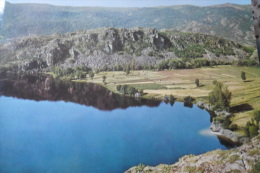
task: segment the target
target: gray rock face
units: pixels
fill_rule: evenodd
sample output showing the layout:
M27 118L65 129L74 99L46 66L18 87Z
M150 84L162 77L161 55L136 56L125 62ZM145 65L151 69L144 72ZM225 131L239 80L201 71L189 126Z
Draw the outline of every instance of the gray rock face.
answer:
M180 51L192 45L197 44L202 46L207 45L209 40L212 41L212 49L226 45L219 43L221 40L232 47L234 47L245 54L247 54L243 49L239 49L240 45L234 42L211 36L201 34L197 34L194 36L191 34L183 34L177 31L166 34L161 34L155 29L147 28L149 29L138 28L128 29L102 28L94 30L78 31L73 33L50 35L52 36L31 37L20 39L7 44L0 45L0 63L7 64L19 64L19 70L40 70L47 67L59 66L63 68L81 66L87 66L93 69L97 69L108 68L112 70L118 66L123 67L130 64L136 64L135 69L139 66L154 66L162 60L174 58L178 59L173 50ZM216 58L215 55L208 53L207 58L208 60ZM228 56L223 55L222 58L229 61Z
M0 61L18 61L29 62L20 66L27 66L20 69L35 69L36 66L27 65L34 61L42 60L49 66L54 66L59 65L65 67L70 67L84 65L94 68L112 67L117 64L124 65L134 61L139 63L141 65L143 64L152 65L156 64L158 60L150 56L148 56L149 52L155 51L153 52L159 51L167 57L175 55L172 53L170 54L164 50L167 50L172 44L154 29L141 29L143 28L125 29L103 28L102 29L83 31L78 31L77 33L59 34L50 36L36 37L30 37L18 40L8 44L0 45L0 50L2 53L0 56Z
M239 142L239 137L240 135L239 134L227 129L223 129L223 127L220 131L220 136L223 136L229 139L234 142Z

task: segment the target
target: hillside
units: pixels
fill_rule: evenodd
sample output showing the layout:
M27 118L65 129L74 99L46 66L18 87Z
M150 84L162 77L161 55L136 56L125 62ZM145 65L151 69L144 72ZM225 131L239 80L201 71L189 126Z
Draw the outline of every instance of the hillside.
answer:
M243 46L233 41L228 40L215 36L202 34L184 33L177 31L169 31L159 32L155 29L145 29L141 28L125 29L104 28L100 29L81 31L64 34L59 34L48 36L28 37L4 44L0 45L0 62L1 66L7 66L13 64L19 65L19 70L40 70L48 67L59 66L63 68L82 66L86 66L92 69L109 70L121 70L127 65L131 65L133 69L140 69L157 68L161 69L178 68L188 68L209 65L209 63L229 63L240 60L248 59L252 54L254 49Z
M2 35L6 38L12 38L33 35L46 35L58 33L74 32L78 30L93 29L105 27L128 28L138 27L162 29L176 29L181 31L211 34L219 36L245 44L255 44L253 25L253 21L251 13L251 9L249 5L241 5L227 4L219 6L200 7L187 5L183 6L156 7L152 8L113 8L91 7L63 7L39 4L16 4L6 3L5 13L3 17L3 27L1 28L0 35Z

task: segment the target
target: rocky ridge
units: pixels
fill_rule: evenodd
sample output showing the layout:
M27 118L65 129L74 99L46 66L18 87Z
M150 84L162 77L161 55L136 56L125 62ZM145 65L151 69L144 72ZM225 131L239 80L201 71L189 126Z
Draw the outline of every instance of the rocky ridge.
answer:
M260 136L257 136L247 143L242 146L237 148L224 151L220 150L213 151L200 155L196 156L192 155L188 155L180 158L178 162L172 165L166 165L162 164L155 167L140 165L129 169L124 173L157 173L161 172L168 173L193 173L197 172L210 173L220 173L235 172L248 173L252 171L254 165L260 161Z
M108 69L113 70L118 66L124 66L130 64L136 64L136 69L139 66L154 66L163 60L172 58L179 59L180 52L189 55L194 54L194 58L204 58L210 60L224 60L228 62L236 61L240 59L245 59L251 56L252 53L248 52L243 46L235 42L224 39L219 37L202 34L183 33L176 31L169 31L159 32L155 29L149 28L148 29L138 28L128 29L103 28L94 30L87 30L63 34L57 34L49 36L37 36L24 38L0 45L0 64L17 64L19 67L19 71L35 70L39 70L54 66L59 66L63 68L81 66L86 66L95 69ZM202 53L198 54L196 48ZM223 53L215 52L220 50Z

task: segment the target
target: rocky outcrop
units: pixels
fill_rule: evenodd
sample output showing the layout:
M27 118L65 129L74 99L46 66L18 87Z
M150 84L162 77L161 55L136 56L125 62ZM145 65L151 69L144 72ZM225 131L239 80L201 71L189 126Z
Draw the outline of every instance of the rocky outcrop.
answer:
M208 173L223 173L234 172L249 173L252 169L255 164L260 161L260 135L251 140L251 142L247 143L240 147L233 149L224 151L220 150L212 151L198 156L190 155L180 158L178 162L172 165L159 165L155 167L140 165L129 169L124 173L143 173L147 172L152 173L161 173L159 172L168 173L195 173L199 172Z
M105 66L111 68L118 64L122 66L134 62L141 65L154 65L160 60L148 55L151 52L161 52L162 56L169 57L169 55L174 58L174 53L170 54L166 51L171 46L171 42L163 36L155 29L143 29L141 28L127 29L104 28L95 30L81 31L74 33L51 35L53 36L33 37L25 38L6 44L0 46L1 53L0 58L0 63L13 62L19 62L20 70L26 70L39 69L48 66L56 66L71 67L84 65L93 68L104 68Z
M243 143L248 141L244 141L245 139L241 134L234 132L228 129L223 128L221 124L222 123L217 122L213 122L211 126L210 127L210 128L214 134L218 136L228 140L234 143Z
M25 71L32 70L39 71L48 67L59 66L63 68L82 66L86 66L93 69L104 69L117 70L127 65L131 65L137 70L140 66L145 67L153 66L166 59L178 58L188 55L192 58L202 58L204 53L208 55L204 57L209 60L216 59L215 50L227 51L226 55L220 54L222 60L232 62L235 58L230 58L230 54L238 60L242 51L243 58L251 56L240 44L214 36L199 34L183 33L176 31L166 31L160 34L156 29L148 28L149 29L137 28L130 29L100 28L102 29L80 31L72 33L51 35L52 36L30 37L24 38L8 43L0 45L0 64L14 64L18 65L18 71ZM238 51L239 55L235 56Z

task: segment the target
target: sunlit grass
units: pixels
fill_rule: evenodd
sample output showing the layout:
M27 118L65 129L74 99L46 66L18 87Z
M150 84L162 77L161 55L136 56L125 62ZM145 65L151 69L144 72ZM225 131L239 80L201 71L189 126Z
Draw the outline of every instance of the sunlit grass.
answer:
M234 114L233 123L241 127L245 126L248 120L250 121L254 110L260 110L260 68L254 67L243 67L223 66L219 66L211 68L211 67L195 69L174 70L156 71L131 71L127 77L125 73L121 71L109 72L100 72L94 76L93 81L89 78L83 80L86 82L90 82L102 84L111 91L116 92L116 86L125 84L130 85L138 89L143 89L145 93L147 93L146 97L150 98L153 97L161 99L162 96L171 94L179 100L187 96L191 96L199 100L208 103L207 94L212 91L214 87L213 82L215 80L222 82L228 87L232 94L231 106L238 106L243 104L247 104L251 106L253 110L242 110L239 112ZM241 80L241 73L243 70L246 74L246 81ZM198 77L201 86L196 88L195 81ZM103 83L102 76L106 75L106 84Z

